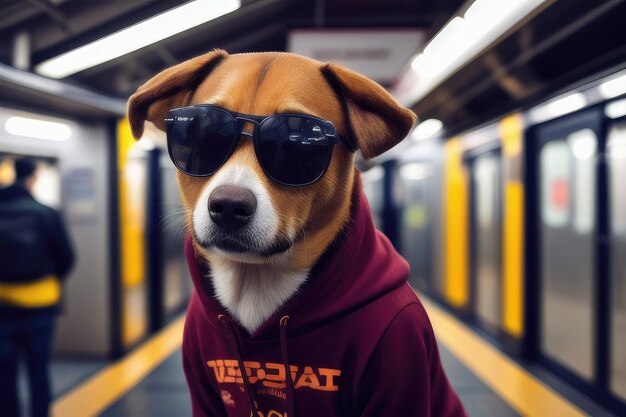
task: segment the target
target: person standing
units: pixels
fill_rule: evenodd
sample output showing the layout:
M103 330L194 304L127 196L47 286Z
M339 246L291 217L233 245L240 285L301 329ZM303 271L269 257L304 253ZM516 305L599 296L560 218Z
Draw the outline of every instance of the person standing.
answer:
M58 311L61 297L61 281L66 277L74 262L73 249L59 213L35 200L31 193L37 178L36 164L32 159L24 158L15 161L16 180L13 185L0 190L0 414L5 417L19 417L20 411L17 383L18 358L22 355L26 360L30 391L31 417L48 417L51 399L51 393L48 370L52 344L55 317Z

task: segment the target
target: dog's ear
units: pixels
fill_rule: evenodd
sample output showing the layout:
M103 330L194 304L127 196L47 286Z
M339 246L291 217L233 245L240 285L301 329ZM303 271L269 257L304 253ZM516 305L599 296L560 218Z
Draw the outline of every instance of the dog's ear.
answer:
M372 158L388 150L400 142L409 132L416 120L416 115L398 103L382 86L358 73L337 64L327 63L322 68L323 74L344 103L347 113L348 133L350 137L346 138L354 149L359 148L366 159Z
M228 53L222 50L217 49L208 53L186 61L162 71L137 89L128 101L127 112L133 136L138 139L142 136L145 120L150 121L161 130L165 130L164 117L168 110L185 105L193 92L204 79L223 59L227 57Z

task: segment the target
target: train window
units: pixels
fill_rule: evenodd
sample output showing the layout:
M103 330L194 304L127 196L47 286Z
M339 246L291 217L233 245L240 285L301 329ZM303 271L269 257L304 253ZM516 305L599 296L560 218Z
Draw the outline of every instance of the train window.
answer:
M362 173L363 185L364 191L367 197L372 213L376 227L380 230L383 230L384 189L384 175L385 175L383 167L379 166L375 166L367 171Z
M626 259L623 255L626 251L626 122L622 122L611 127L607 140L607 158L609 181L610 232L611 256L610 268L612 301L611 306L612 317L610 321L612 326L611 367L611 389L622 398L626 400Z
M501 250L502 245L501 230L501 208L502 204L500 156L494 152L478 156L472 165L472 185L474 189L474 214L475 234L474 238L475 252L475 263L473 268L475 277L476 313L484 323L495 329L501 327L502 307Z
M595 200L589 198L593 191L595 186L594 175L596 163L597 145L597 140L594 132L590 129L583 129L568 136L568 143L572 151L574 158L574 178L576 185L577 191L573 197L574 213L573 221L574 229L579 233L588 233L593 229L595 216Z
M540 199L541 217L540 221L541 273L541 347L543 351L583 377L592 380L594 373L594 312L594 266L595 224L594 203L596 199L596 173L597 137L591 129L580 130L549 140L540 150L539 161Z
M159 222L160 227L159 234L161 238L161 251L163 270L163 299L160 306L162 315L165 320L177 313L186 305L192 291L192 281L189 275L187 265L181 249L184 245L186 225L185 212L180 197L176 180L176 169L167 161L161 163L160 175L162 199L160 204L161 218Z
M37 179L34 184L32 192L34 197L41 202L56 209L61 209L61 181L59 169L55 160L31 157L35 159L37 166ZM6 154L0 154L0 188L11 185L14 181L15 177L14 166L14 160L21 156Z
M542 176L542 211L542 219L545 224L553 228L565 226L568 222L569 218L569 178L570 166L569 149L568 144L564 141L554 141L545 145L542 150L540 160Z
M33 194L38 200L47 205L59 209L61 206L61 180L58 165L44 161L40 161L37 163L38 169L37 180L34 185L33 190Z
M411 266L411 275L410 280L411 284L420 289L435 290L436 284L433 275L433 260L434 255L433 242L433 221L430 206L434 199L433 168L431 163L412 162L401 166L399 170L399 179L402 185L403 195L401 200L403 205L402 222L400 233L403 251L403 255Z

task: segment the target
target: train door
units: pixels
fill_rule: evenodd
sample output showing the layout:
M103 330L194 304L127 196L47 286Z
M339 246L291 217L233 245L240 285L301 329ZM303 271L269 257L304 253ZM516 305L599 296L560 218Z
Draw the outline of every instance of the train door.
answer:
M500 151L489 151L478 155L469 160L470 189L470 265L472 310L479 322L496 334L502 326L502 213L503 209L502 198L502 165Z
M126 352L146 337L150 331L148 314L149 310L149 287L147 281L149 274L146 258L147 251L146 230L149 197L147 193L150 180L148 168L149 162L145 151L132 142L122 160L123 164L120 168L120 224L121 246L121 284L120 288L121 328L122 349Z
M426 162L411 162L400 166L399 171L399 179L403 193L400 236L403 255L411 266L410 282L415 288L422 289L440 294L442 291L437 287L433 262L435 258L434 210L432 206L435 202L434 168L432 163Z
M150 287L150 327L152 331L158 330L185 308L192 291L192 283L184 256L183 247L187 232L186 221L186 212L181 201L176 181L176 169L169 160L167 153L158 148L148 151L150 168L149 181L148 216L147 238L148 242L148 263Z
M598 205L599 198L598 175L598 157L601 146L601 113L595 108L541 125L536 131L537 196L536 229L537 241L531 244L536 248L538 281L538 300L535 304L538 309L538 348L540 356L548 365L570 377L589 383L597 382L598 372L598 333L600 308L598 304L599 286Z
M609 272L611 293L610 306L610 331L611 337L610 352L609 391L626 403L626 257L622 256L626 253L626 117L609 124L606 148L608 185L609 233L610 255Z
M382 231L384 228L384 178L385 174L383 166L375 166L366 171L361 174L364 192L367 198L372 214L374 222L377 228Z

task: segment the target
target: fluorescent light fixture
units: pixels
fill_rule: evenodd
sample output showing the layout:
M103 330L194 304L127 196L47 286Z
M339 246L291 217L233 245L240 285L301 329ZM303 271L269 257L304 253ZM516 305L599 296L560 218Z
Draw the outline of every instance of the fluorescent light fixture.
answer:
M424 62L426 59L425 55L422 53L417 55L412 59L411 64L412 69L416 72L420 70L420 69L424 64Z
M447 77L477 55L500 36L543 3L546 0L477 0L472 3L463 16L454 16L430 42L423 51L412 59L409 71L413 71L419 81L414 83L415 87L409 92L398 92L397 97L404 105L411 105L420 100Z
M580 109L587 105L587 100L582 93L575 93L568 95L538 106L532 109L528 114L533 123L540 123L550 119L562 116Z
M588 103L584 95L580 93L575 93L548 103L545 106L545 108L551 117L557 117L573 112L582 108Z
M430 177L432 173L432 169L428 164L420 163L412 162L414 163L408 163L400 167L400 174L404 179L416 181L424 179Z
M466 40L468 25L466 20L458 16L452 19L425 48L423 54L425 58L426 65L422 68L429 76L433 77L442 72L454 63L455 58L464 52L466 45L465 38Z
M412 140L419 141L427 139L433 136L437 133L442 130L443 124L440 120L436 119L427 119L416 126L411 135Z
M626 74L611 80L606 81L599 86L599 91L603 97L609 99L626 93Z
M58 141L63 141L69 139L72 133L70 126L64 123L39 119L16 116L12 116L6 121L5 126L6 131L14 135L26 137Z
M95 66L150 45L229 13L240 7L240 0L195 0L129 27L93 42L40 63L35 67L35 71L39 74L53 78L63 78L78 72Z
M626 99L622 99L620 100L614 101L606 105L605 112L606 116L612 119L616 119L621 117L626 116Z

